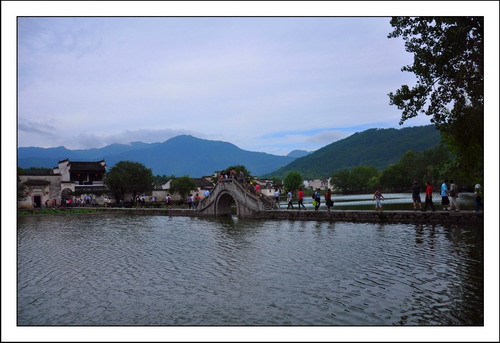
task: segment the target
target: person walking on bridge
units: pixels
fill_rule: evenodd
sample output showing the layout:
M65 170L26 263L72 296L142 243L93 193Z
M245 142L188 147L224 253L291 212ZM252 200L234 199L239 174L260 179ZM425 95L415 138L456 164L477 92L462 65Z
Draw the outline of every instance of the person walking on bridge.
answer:
M449 198L449 194L448 179L446 179L441 186L441 192L443 211L447 211L450 204Z
M331 198L332 194L330 189L328 189L326 194L325 195L325 203L327 207L328 211L330 211L330 208L333 207L333 202Z
M290 209L290 206L293 210L294 208L292 202L293 195L291 191L289 190L287 194L287 199L288 205L287 209Z
M276 188L274 193L274 197L276 204L279 209L280 206L280 192L278 188Z
M319 208L321 203L321 199L320 188L317 188L316 192L314 192L313 197L313 204L315 208L315 210L316 212Z
M459 207L457 199L458 195L458 186L455 184L453 180L451 180L450 183L449 195L450 205L448 208L449 212L450 211L454 210L458 212L460 210Z
M414 210L417 210L417 203L418 205L420 210L422 210L422 207L420 195L420 187L417 181L414 181L414 183L412 187L412 198Z
M301 207L305 210L307 208L303 205L304 193L301 188L299 188L298 195L298 208L300 211Z
M423 210L424 212L426 211L428 206L430 206L433 212L435 209L432 199L432 195L433 189L429 181L426 184L426 188L425 195L426 193L425 201L425 205Z
M482 191L481 186L480 184L476 184L474 194L476 206L475 212L479 212L482 208L483 210L482 199Z
M166 205L168 209L171 209L172 202L172 198L170 194L167 194L166 199Z
M382 210L382 200L386 200L385 199L382 194L379 188L378 187L374 194L373 198L376 202L375 210Z
M261 192L261 187L259 183L256 183L255 188L255 192L258 197L260 196Z

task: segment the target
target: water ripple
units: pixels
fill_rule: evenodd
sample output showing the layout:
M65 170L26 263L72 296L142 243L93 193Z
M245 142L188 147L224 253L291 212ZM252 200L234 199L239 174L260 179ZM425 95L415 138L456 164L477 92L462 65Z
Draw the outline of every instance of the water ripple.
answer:
M285 221L219 220L203 220L199 218L139 216L90 216L86 217L65 217L21 218L18 228L18 325L483 325L483 252L481 228L410 225L389 225Z

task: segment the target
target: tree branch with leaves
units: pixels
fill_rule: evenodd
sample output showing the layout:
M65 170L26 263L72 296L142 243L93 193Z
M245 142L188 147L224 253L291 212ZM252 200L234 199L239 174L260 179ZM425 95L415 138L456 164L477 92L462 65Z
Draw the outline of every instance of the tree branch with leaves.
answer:
M394 31L389 34L389 38L403 37L406 51L414 54L414 64L402 67L402 71L414 73L418 82L412 87L404 85L394 93L389 93L390 103L402 110L401 125L407 120L422 114L428 115L456 155L455 167L460 169L462 173L470 178L481 179L483 174L484 116L484 47L483 36L484 18L480 17L394 17L391 21Z

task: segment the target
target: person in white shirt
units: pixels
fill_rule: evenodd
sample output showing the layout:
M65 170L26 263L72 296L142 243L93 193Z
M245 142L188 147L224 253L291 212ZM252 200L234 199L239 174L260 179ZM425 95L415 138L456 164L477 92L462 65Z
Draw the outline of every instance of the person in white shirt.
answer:
M275 201L277 206L280 207L280 193L278 189L275 189L274 196Z
M288 205L287 209L291 208L294 209L292 202L293 195L291 191L289 190L287 194L287 199Z

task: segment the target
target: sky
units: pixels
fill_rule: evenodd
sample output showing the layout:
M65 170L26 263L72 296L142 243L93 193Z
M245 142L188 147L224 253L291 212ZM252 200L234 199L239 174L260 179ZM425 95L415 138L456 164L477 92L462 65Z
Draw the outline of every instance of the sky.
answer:
M388 93L394 92L403 84L415 84L415 75L400 71L402 67L412 63L413 55L405 51L403 39L386 38L392 30L389 17L18 17L18 146L63 147L70 149L98 148L114 143L147 142L162 142L180 134L190 134L196 137L230 142L246 150L285 155L295 149L312 151L357 132L372 128L397 128L430 124L429 117L423 116L409 120L400 126L401 111L389 104Z

